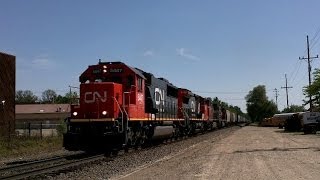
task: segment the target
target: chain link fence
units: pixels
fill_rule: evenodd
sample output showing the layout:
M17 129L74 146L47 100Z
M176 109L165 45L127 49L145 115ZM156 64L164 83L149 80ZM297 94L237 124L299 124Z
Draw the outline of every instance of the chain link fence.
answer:
M51 122L49 121L38 121L32 122L34 121L29 121L27 122L16 122L16 124L15 131L17 136L34 137L47 137L60 136L65 130L66 125L65 125L64 121Z

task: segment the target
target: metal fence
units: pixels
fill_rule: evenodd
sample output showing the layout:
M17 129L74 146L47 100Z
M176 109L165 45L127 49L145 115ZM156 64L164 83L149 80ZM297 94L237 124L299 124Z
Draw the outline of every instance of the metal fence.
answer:
M19 122L17 123L16 124L15 131L17 136L37 137L43 137L58 136L61 130L61 126L62 128L64 125L60 123L42 122Z

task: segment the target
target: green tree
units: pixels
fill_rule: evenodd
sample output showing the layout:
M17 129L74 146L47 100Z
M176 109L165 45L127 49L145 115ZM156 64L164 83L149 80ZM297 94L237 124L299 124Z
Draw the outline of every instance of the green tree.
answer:
M39 98L35 95L34 95L32 91L28 90L19 90L16 92L15 99L16 104L33 104L37 103L38 99Z
M65 96L68 100L69 104L71 99L71 104L77 104L78 102L78 93L76 92L70 92L72 93L69 92L65 94Z
M313 73L314 79L310 86L305 86L303 90L304 94L305 95L306 95L307 100L304 101L306 105L307 104L310 103L309 97L311 96L311 99L312 103L316 110L319 110L320 102L320 69L315 69L315 71Z
M45 90L42 94L42 102L45 103L49 103L47 104L54 103L55 103L55 101L57 97L57 95L55 91L51 89L49 89Z
M58 95L55 100L55 103L60 104L70 104L68 103L74 104L78 103L78 96L77 92L69 92L65 94L65 96Z
M229 104L218 99L218 97L216 97L212 99L212 102L213 104L221 107L224 108L231 110L231 111L236 113L240 115L241 115L245 114L241 111L240 107L236 106L228 105Z
M304 106L294 105L290 105L292 106L286 108L281 112L283 113L287 113L300 112L304 112L305 110Z
M214 99L213 97L212 103L215 104L219 105L221 102L218 98L219 97L215 97Z
M235 112L240 115L244 114L238 106L232 106L232 111Z
M70 100L65 96L58 95L55 100L55 103L58 104L66 104L70 103Z
M266 95L266 89L264 85L259 85L255 87L254 86L253 90L249 91L248 95L245 98L247 102L246 104L247 108L247 112L252 121L260 121L264 118L266 117L270 117L276 113L277 112L277 108L276 104L272 101L269 101L267 96Z

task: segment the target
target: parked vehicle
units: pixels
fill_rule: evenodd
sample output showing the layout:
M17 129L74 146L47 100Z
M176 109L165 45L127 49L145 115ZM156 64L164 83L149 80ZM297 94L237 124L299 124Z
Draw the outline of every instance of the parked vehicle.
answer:
M288 131L297 131L304 130L302 131L306 134L311 134L309 133L315 134L316 132L316 131L320 130L320 125L319 127L320 121L320 112L297 112L299 113L295 113L289 118L285 121L285 129Z

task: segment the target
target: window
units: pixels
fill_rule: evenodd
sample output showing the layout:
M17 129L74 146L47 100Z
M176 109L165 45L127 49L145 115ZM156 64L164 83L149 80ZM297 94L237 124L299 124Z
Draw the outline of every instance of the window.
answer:
M189 104L189 98L187 97L183 97L183 103L185 104Z
M138 78L138 91L141 92L142 92L143 85L141 84L143 83L142 80L143 82L142 78Z
M114 77L111 77L110 81L111 79L111 82L122 84L122 78L117 76L112 76Z
M167 95L172 97L176 97L177 99L178 95L178 89L172 86L168 85L167 86Z
M134 79L133 76L129 75L128 77L127 75L127 87L129 90L134 83Z

